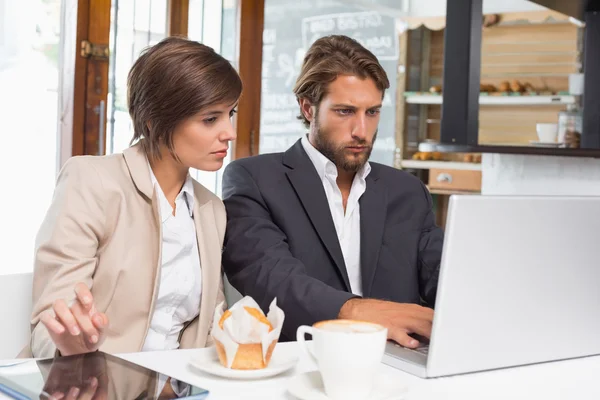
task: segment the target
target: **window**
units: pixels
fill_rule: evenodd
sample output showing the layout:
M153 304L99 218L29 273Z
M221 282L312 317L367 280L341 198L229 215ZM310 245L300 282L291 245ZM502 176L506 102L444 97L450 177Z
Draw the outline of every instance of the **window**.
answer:
M58 156L58 113L61 28L61 0L41 0L30 2L0 0L0 86L2 93L0 100L0 129L3 133L3 155L0 159L0 176L4 189L3 194L0 198L0 206L4 211L0 232L4 244L2 250L4 262L0 274L28 272L33 270L32 255L36 235L53 196Z
M233 0L190 0L189 9L188 38L201 42L210 47L227 59L237 68L234 61L235 55L235 42L237 38L236 25L237 2ZM224 166L219 171L213 172L202 171L196 170L190 171L193 177L198 180L201 184L219 196L221 195L221 180L224 167L230 162L233 149L230 149L227 157L224 161Z
M127 110L127 73L143 49L156 43L167 36L167 0L152 0L148 8L146 0L124 1L112 0L110 46L111 51L109 79L107 139L107 154L120 152L127 148L133 135L133 127ZM189 0L188 37L211 47L231 61L234 57L236 35L236 2L232 0ZM221 171L211 172L192 170L191 175L210 190L220 195L221 189ZM229 162L230 154L225 162Z
M133 134L133 126L128 112L127 101L127 76L130 69L144 48L157 43L167 35L167 0L143 0L125 1L113 0L111 10L109 85L107 115L108 122L106 135L107 139L106 153L110 154L122 151L128 147Z
M297 118L300 111L292 88L298 76L306 51L318 38L333 34L341 34L349 36L361 42L378 57L390 80L390 86L383 100L377 138L370 159L383 164L392 165L396 148L396 86L399 52L399 43L398 21L392 16L404 13L405 2L371 1L368 5L360 1L339 2L322 0L266 0L263 39L263 50L260 133L260 153L284 152L308 131Z

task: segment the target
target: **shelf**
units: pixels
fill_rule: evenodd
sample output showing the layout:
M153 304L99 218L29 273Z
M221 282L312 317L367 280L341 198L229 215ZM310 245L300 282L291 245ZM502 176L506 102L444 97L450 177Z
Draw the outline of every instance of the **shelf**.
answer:
M451 190L437 189L433 189L428 186L427 187L427 188L431 194L444 195L479 195L482 193L478 192L464 191Z
M575 97L570 95L540 96L542 95L501 96L489 95L480 96L480 104L485 105L566 105L575 103ZM406 95L406 103L411 104L430 104L428 105L442 104L443 97L440 95L430 95L426 94L422 95L416 94Z
M436 145L433 151L453 153L487 153L510 154L538 155L559 156L600 158L600 149L588 149L552 148L528 146L512 146L490 145L467 145L445 144L441 143Z
M574 18L580 21L585 21L585 10L597 10L600 6L600 0L529 0L552 10L557 11L563 14Z
M431 168L443 169L464 170L481 171L482 169L481 164L477 163L460 162L442 161L432 161L410 160L402 160L400 165L404 168L417 169L433 169Z

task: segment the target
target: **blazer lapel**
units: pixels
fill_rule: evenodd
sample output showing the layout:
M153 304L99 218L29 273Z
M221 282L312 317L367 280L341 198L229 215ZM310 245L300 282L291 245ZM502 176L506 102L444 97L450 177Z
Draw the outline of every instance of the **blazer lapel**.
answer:
M147 158L143 150L140 141L137 144L124 150L123 155L129 170L130 175L136 188L145 196L149 199L152 199L154 194L154 190L151 179Z
M313 165L303 149L300 140L284 154L284 163L292 168L286 173L292 185L322 242L333 260L341 276L347 291L351 290L348 276L341 249L329 207L328 202L323 186Z
M372 172L367 178L367 187L359 202L360 206L361 252L361 266L363 289L363 296L367 297L370 296L371 291L383 237L386 214L386 191L382 184L377 181L377 176Z
M210 323L213 317L221 273L221 257L218 230L217 232L212 200L202 204L196 201L194 207L194 220L196 228L198 247L200 255L201 264L202 288L200 311L198 324L192 324L189 328L196 327L197 331L193 335L197 343L198 347L204 347L208 336ZM195 200L199 200L198 195Z
M150 326L160 283L162 263L162 225L159 208L160 206L157 192L154 188L151 178L147 158L141 146L141 142L124 150L123 155L133 182L138 191L144 196L150 204L153 216L152 227L155 231L156 242L150 244L154 262L153 277L154 284L151 302L149 306L149 312L146 323L146 333ZM139 345L140 352L145 342L145 336Z
M148 332L154 312L155 304L158 294L160 283L162 264L162 224L159 211L159 199L156 190L153 190L152 198L151 202L154 219L154 227L156 231L156 242L153 247L153 253L155 256L155 267L153 271L154 275L154 284L151 303L150 306L150 311L147 320L146 332ZM145 336L140 345L140 352L143 347L145 340Z

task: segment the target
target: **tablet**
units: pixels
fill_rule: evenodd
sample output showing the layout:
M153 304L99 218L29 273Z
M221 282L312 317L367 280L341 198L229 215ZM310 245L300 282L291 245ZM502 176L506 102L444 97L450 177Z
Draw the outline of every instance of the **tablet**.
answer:
M195 386L111 355L98 351L86 354L39 360L28 360L16 365L0 367L0 393L15 399L54 399L65 398L148 400L185 399L196 400L207 399L209 392L205 389Z

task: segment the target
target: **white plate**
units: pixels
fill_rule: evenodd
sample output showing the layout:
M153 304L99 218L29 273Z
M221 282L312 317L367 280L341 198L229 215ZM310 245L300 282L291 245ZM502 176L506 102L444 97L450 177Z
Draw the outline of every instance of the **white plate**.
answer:
M558 147L562 144L561 143L553 142L543 142L532 140L530 142L531 145L541 147L557 148Z
M289 381L288 390L291 394L301 400L329 400L324 391L324 388L320 373L316 371L297 375ZM369 400L400 400L404 398L407 388L391 379L377 376L374 386L373 391L369 396Z
M269 364L266 368L257 370L236 370L227 368L221 365L216 350L194 357L190 360L190 364L196 368L204 372L226 378L235 379L257 379L271 377L282 373L292 368L297 364L298 358L296 355L285 354L280 351L276 347L274 351Z

